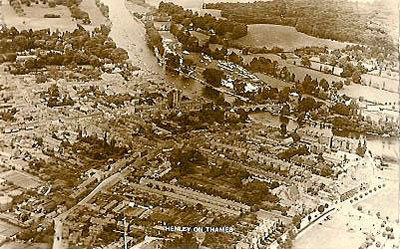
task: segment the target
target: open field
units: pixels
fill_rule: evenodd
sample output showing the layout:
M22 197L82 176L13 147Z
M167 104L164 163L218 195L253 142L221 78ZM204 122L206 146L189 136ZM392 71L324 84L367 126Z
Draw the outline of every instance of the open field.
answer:
M1 236L5 236L7 237L11 236L20 231L20 229L19 228L15 226L10 224L3 221L0 221L0 234Z
M343 69L339 67L335 67L330 65L323 64L318 62L311 61L311 66L309 67L315 70L320 70L321 68L323 72L325 69L332 70L333 68L333 74L336 75L340 75L343 71Z
M368 74L365 74L361 76L363 81L368 85L371 84L371 86L377 88L387 90L393 92L398 92L399 90L399 80L386 78Z
M253 113L249 114L249 117L257 122L261 123L267 126L276 127L274 128L279 128L280 126L279 116L270 114L269 112L255 112L257 113ZM290 131L294 131L299 126L293 120L289 120L289 122L287 126L287 130Z
M391 103L395 102L397 103L399 98L399 94L377 89L372 87L355 84L352 84L348 86L344 86L344 88L340 90L340 93L343 93L350 97L355 98L363 97L364 99L365 100L383 104L386 102L391 102ZM384 98L381 97L384 96Z
M47 244L43 244L45 243L39 244L24 244L16 242L8 242L0 246L0 249L47 249L52 248Z
M248 55L240 55L243 57L243 61L245 64L249 64L254 58L259 58L261 57L272 60L273 61L277 61L279 64L284 63L285 63L285 60L284 60L279 56L275 54L250 54Z
M26 15L24 16L18 16L11 6L9 5L8 1L3 1L3 3L0 7L0 11L4 18L4 23L9 26L13 26L20 30L33 28L31 29L36 30L49 28L52 30L60 29L60 31L73 30L76 26L76 22L72 20L71 16L69 9L65 6L57 6L54 8L48 8L48 6L43 4L34 4L30 7L23 6L23 8ZM61 16L60 18L46 18L42 17L46 14L57 14Z
M347 220L342 218L340 214L335 213L330 221L325 222L323 226L319 225L316 225L300 238L295 241L293 248L296 249L317 249L321 248L328 249L336 249L340 248L347 249L356 249L361 245L364 240L365 235L358 231L347 231L346 226Z
M393 158L398 161L399 155L399 143L398 139L394 137L390 138L383 138L375 136L367 136L367 142L368 150L369 150L374 154L376 154L384 157ZM397 173L395 176L397 177Z
M328 74L315 70L290 64L286 64L287 68L288 68L289 72L294 73L296 77L295 80L298 81L303 81L306 75L306 74L310 75L312 79L318 79L319 82L322 78L328 81L329 84L333 81L338 82L342 81L344 83L345 79L336 75Z
M64 31L73 31L77 26L77 22L72 19L70 10L65 6L58 5L54 8L49 8L48 5L42 4L33 4L29 7L23 5L25 16L18 16L11 6L9 5L8 1L3 1L3 5L0 5L0 10L4 23L9 26L13 26L20 30L29 29L37 30L50 28L53 31L57 30ZM80 8L88 13L92 22L90 25L83 25L86 29L91 30L100 25L106 23L106 19L95 4L95 0L83 0L80 6ZM55 14L60 15L60 18L44 18L44 14Z
M280 67L286 66L290 73L294 73L296 77L295 80L298 81L302 81L306 75L306 74L310 75L314 79L320 80L324 78L330 83L333 81L337 82L346 80L345 79L336 75L329 74L319 71L320 67L319 68L320 64L312 62L311 68L301 67L300 60L298 59L290 59L284 60L279 56L275 54L252 54L248 55L242 55L244 64L247 64L251 62L253 58L258 58L263 57L271 60L272 61L277 61ZM335 67L335 72L336 74L340 73L340 68ZM292 64L296 61L296 65Z
M0 177L18 186L26 189L30 189L38 187L41 183L33 177L25 173L20 172L15 170L10 170L12 171L8 171L1 174Z
M388 216L392 220L398 219L399 215L398 208L399 208L399 204L397 200L399 195L399 188L397 182L393 181L389 181L386 188L378 194L360 202L358 205L360 205L367 210L369 210L373 213L380 212L382 217ZM392 174L398 174L391 170Z
M286 82L272 77L264 74L258 73L254 74L270 86L278 89L281 90L286 87L290 87L294 85L291 83Z
M326 46L332 49L336 49L345 47L348 44L339 42L326 39L315 38L299 32L294 29L296 28L286 26L267 24L256 24L248 26L248 33L246 36L239 39L236 41L241 45L257 47L264 47L271 48L275 46L283 48L286 51L292 51L297 48L308 46Z

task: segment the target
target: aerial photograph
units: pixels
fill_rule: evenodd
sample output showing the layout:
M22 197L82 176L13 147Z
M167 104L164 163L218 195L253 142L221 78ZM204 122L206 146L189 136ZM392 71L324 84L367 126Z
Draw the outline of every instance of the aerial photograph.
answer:
M399 0L0 0L0 249L399 249Z

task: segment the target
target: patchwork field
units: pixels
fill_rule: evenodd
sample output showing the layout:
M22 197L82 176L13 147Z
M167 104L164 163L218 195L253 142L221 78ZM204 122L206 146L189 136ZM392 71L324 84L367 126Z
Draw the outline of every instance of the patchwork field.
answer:
M348 44L339 42L326 39L322 39L309 36L305 34L298 32L292 27L268 24L255 24L248 26L248 35L237 40L238 43L246 46L261 47L266 47L271 48L275 46L283 48L286 51L292 51L297 48L308 46L326 46L332 49L336 49L345 47Z

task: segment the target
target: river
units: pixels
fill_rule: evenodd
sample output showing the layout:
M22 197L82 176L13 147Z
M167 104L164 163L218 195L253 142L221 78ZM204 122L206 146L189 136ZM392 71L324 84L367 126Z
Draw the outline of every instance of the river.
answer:
M125 0L101 0L104 4L109 6L109 15L112 26L110 36L118 46L126 50L133 65L139 67L148 73L155 73L160 74L164 71L157 63L156 59L146 44L145 36L146 32L143 24L131 15L125 5Z

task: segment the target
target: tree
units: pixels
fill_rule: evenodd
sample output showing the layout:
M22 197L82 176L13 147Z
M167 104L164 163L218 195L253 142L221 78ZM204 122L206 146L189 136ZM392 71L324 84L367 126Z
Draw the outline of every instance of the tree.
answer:
M356 154L360 156L361 157L363 157L365 154L367 147L366 149L366 145L364 142L364 145L361 145L361 141L359 141L358 146L356 150Z
M320 107L320 104L316 102L313 98L309 97L306 97L299 101L298 110L300 112L307 112L316 109Z
M179 56L175 55L171 53L168 53L166 56L166 69L170 71L174 71L178 68L179 68L180 63L179 62Z
M320 205L318 208L318 211L321 213L323 213L325 209L324 205Z
M300 112L297 116L296 122L300 125L300 126L304 124L305 114L305 112Z
M332 107L332 111L333 111L338 114L345 116L350 116L350 107L349 107L342 103L338 103L336 104Z
M346 77L347 78L352 77L353 73L355 69L353 65L349 62L348 62L344 64L342 73L341 74L342 77Z
M284 104L281 109L280 112L281 115L289 115L290 113L290 108L288 104Z
M19 35L17 36L15 36L13 40L13 43L17 51L22 51L26 49L27 49L28 45L28 40L25 36Z
M292 220L292 224L295 226L298 226L296 225L300 224L301 220L301 217L297 214L293 216Z
M282 136L285 136L287 132L287 125L283 123L281 123L280 126L280 131Z
M282 136L285 136L287 132L287 124L289 123L289 119L286 117L282 115L281 114L280 119L281 124L280 127Z
M206 82L210 84L215 87L220 87L221 85L221 81L226 78L225 73L221 70L213 68L208 68L203 71L203 77L205 78Z
M361 82L361 75L362 75L360 71L360 69L359 71L358 69L354 71L351 77L352 77L352 81L357 84L360 84Z
M325 91L327 91L329 89L329 85L327 81L325 79L321 79L318 84L320 88L321 88Z
M308 57L302 57L301 60L301 64L306 67L311 67L311 62Z
M340 82L334 82L333 86L334 84L334 86L337 90L341 90L342 89L344 85L343 82L339 81Z
M235 53L236 52L233 52L228 56L228 60L236 64L241 65L243 60L243 58Z
M55 1L49 1L48 4L49 8L55 8L56 6L56 5Z
M323 165L322 169L321 167L320 175L326 177L331 176L333 173L333 171L329 165Z
M183 59L183 65L188 66L186 67L190 67L194 65L194 63L193 59L186 57Z
M324 64L327 62L328 58L329 57L325 54L321 54L320 57L320 61L323 65Z
M284 102L288 102L290 98L289 99L290 89L289 87L287 87L283 88L280 92L279 90L278 98L279 102L283 103Z
M316 80L312 80L310 75L307 74L304 79L301 85L303 92L306 93L311 94L315 93L316 90L318 86L318 82Z

